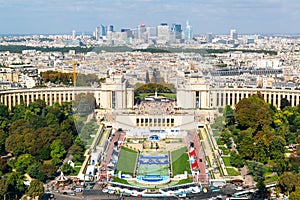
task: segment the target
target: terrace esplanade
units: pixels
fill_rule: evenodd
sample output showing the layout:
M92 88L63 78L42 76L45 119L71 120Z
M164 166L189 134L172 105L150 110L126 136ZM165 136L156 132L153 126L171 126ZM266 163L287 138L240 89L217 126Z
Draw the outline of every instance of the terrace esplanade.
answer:
M142 125L142 126L146 126L146 122L149 115L156 115L154 114L144 113L140 114L131 112L135 110L134 99L134 89L123 76L118 76L120 77L109 78L99 88L85 87L55 87L30 89L6 90L0 92L0 102L6 105L11 109L14 106L22 103L27 105L38 99L44 100L48 105L52 105L56 102L60 103L65 102L69 102L75 99L76 94L83 93L89 93L94 95L97 106L101 109L119 113L119 118L122 118L122 114L127 115L134 114L139 116L133 118L129 123L131 127ZM212 110L229 105L233 107L241 100L259 92L266 102L272 104L278 108L281 106L281 99L285 98L290 102L291 106L297 106L300 102L300 91L295 88L267 88L245 87L218 87L212 86L199 79L190 79L183 83L178 84L176 94L176 101L173 102L173 107L177 109L175 112L167 113L163 116L160 114L162 120L157 119L157 124L160 120L162 125L165 120L165 126L172 125L176 127L176 118L180 115L184 115L185 113L198 112L204 110ZM185 123L195 120L193 117ZM142 117L145 116L144 118L138 119L138 117ZM151 120L154 124L155 119Z

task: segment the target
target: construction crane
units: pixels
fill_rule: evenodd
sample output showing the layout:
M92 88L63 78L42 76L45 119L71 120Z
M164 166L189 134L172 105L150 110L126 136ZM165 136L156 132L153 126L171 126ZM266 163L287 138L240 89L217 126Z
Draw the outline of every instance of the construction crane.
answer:
M76 77L77 79L76 75L77 67L79 64L78 65L77 61L67 61L63 63L71 65L73 66L73 84L75 88L76 86Z

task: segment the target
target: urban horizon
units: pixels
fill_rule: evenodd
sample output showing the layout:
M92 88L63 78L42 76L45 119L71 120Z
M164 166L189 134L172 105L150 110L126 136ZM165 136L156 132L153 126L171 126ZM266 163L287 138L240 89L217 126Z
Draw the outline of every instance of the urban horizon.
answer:
M144 23L148 26L152 26L163 22L184 24L187 19L193 27L193 32L197 34L203 34L209 32L217 34L223 34L233 28L238 29L240 34L252 34L256 33L267 34L273 33L290 34L300 33L298 24L300 5L299 1L291 0L287 2L280 0L267 0L243 1L229 0L225 2L219 0L203 1L193 0L186 2L176 0L171 3L160 0L139 0L125 1L117 0L112 2L107 0L95 1L88 0L88 1L77 0L73 1L57 1L41 2L34 0L29 0L25 2L19 0L7 1L1 0L1 5L2 11L0 15L1 20L2 34L41 34L68 33L75 29L78 32L89 32L93 31L95 27L101 24L114 24L117 30L123 27L135 27L140 24Z

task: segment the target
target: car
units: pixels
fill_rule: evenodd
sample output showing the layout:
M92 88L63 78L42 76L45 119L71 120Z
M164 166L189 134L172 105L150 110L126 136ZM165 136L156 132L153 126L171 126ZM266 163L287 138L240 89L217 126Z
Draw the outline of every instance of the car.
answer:
M66 192L61 193L64 195L65 195L69 194Z
M71 196L75 196L77 195L73 192L74 193L70 193Z
M115 191L113 190L109 190L108 193L111 194L115 194Z
M239 186L235 188L236 191L240 191L243 190L243 187Z
M178 197L186 197L186 194L184 193L180 194L179 193Z
M103 188L102 191L102 192L107 193L108 191L108 189L107 188Z

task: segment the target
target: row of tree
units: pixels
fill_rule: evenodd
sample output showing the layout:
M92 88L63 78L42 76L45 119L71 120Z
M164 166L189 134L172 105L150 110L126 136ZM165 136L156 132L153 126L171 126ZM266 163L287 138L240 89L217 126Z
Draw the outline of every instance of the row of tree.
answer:
M289 171L295 173L299 173L300 161L300 148L297 147L297 149L291 152L289 157L284 156L287 149L287 145L298 146L300 139L300 105L294 107L290 107L288 102L283 102L284 106L279 110L272 105L266 103L259 93L243 99L236 105L235 110L234 110L227 105L223 111L223 116L215 120L215 128L221 131L221 136L227 146L231 148L233 140L236 145L237 151L232 147L230 161L232 165L239 168L247 164L250 171L261 190L264 184L265 176L264 169L268 169L272 172L276 172L280 177L279 182L283 180L282 177L286 176L285 172ZM286 187L281 187L281 192L295 192L297 185L295 185L291 190L284 188Z
M43 73L42 71L40 75L44 83L50 82L55 84L72 85L73 85L74 81L73 79L74 79L73 73L66 73L55 71L50 71L52 70L44 72ZM76 86L90 86L94 84L96 84L98 85L99 83L104 81L104 79L99 79L97 75L93 74L83 74L80 73L76 74Z
M0 104L0 149L1 153L0 164L0 173L1 177L0 192L0 197L3 198L7 195L5 198L11 197L19 197L26 193L30 196L35 196L43 191L34 191L41 188L42 183L49 179L53 179L57 174L58 169L61 165L66 156L70 156L74 162L82 162L84 158L83 155L85 148L76 130L72 113L72 103L64 103L60 106L57 102L52 106L47 106L43 100L38 100L26 106L21 104L14 107L10 112L4 104ZM25 180L24 175L27 174L32 178L36 179L29 188L26 188L23 181ZM63 167L66 171L70 170L66 167Z
M136 86L137 88L135 90L135 95L137 95L143 93L154 93L156 91L159 93L173 93L173 91L168 87L162 84L151 82L150 83L144 84L137 84Z

